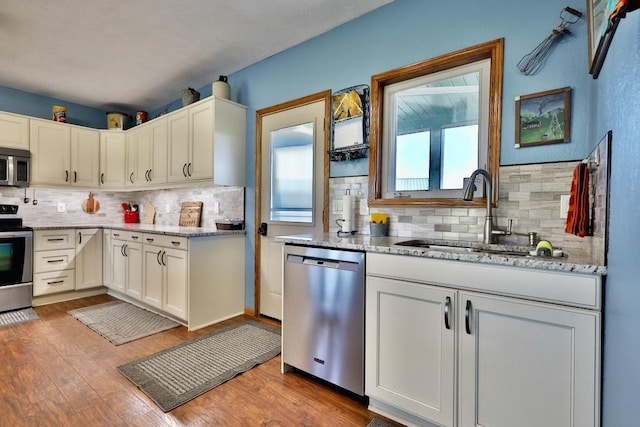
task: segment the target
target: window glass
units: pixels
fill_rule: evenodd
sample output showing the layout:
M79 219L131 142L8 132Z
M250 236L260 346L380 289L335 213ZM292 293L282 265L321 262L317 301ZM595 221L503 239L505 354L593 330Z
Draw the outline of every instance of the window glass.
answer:
M468 178L478 167L478 125L474 125L460 126L442 129L442 152L441 189L458 189L463 187L463 182L464 178Z
M396 163L395 186L395 191L405 191L428 190L429 186L430 141L430 131L423 131L398 136L396 140Z
M306 124L277 130L271 133L271 192L270 221L286 222L309 223L313 222L313 133L313 123Z

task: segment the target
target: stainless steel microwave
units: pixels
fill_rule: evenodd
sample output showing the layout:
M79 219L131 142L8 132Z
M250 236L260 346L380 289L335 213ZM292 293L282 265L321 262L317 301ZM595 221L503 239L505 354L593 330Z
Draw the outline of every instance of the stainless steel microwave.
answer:
M0 186L5 186L26 187L29 185L30 171L30 152L26 150L7 148L0 147Z

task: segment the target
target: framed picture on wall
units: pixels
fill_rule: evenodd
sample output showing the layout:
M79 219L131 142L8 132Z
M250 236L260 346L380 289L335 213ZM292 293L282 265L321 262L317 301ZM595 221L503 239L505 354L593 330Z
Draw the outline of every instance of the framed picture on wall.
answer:
M515 98L515 148L540 145L569 142L570 132L570 87L565 87L557 89L520 96Z
M640 0L587 0L588 13L589 19L589 71L593 78L597 79L601 70L619 24L621 20L625 18L627 13L640 8Z
M330 160L335 161L353 160L366 157L368 152L369 120L370 113L369 108L370 101L369 96L369 85L358 85L336 92L332 96L332 148L330 152Z
M608 0L587 0L588 33L588 66L590 70L593 64L597 48L601 37L607 24L607 8Z

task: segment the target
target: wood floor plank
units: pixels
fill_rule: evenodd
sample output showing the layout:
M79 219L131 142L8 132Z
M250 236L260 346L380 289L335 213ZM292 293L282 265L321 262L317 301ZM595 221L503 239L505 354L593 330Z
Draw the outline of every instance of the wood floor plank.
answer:
M41 320L0 328L0 425L23 426L143 426L147 427L262 426L268 427L293 426L366 426L375 415L394 426L400 425L368 411L366 399L355 395L295 370L282 374L280 355L167 413L162 412L153 401L116 370L118 366L244 320L243 315L191 333L182 326L117 347L69 315L66 311L115 300L109 295L93 297L34 308Z

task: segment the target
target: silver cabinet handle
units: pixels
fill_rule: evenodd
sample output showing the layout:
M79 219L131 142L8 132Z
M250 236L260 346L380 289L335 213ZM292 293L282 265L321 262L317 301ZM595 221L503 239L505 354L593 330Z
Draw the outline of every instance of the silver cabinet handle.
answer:
M188 163L188 167L187 169L189 177L193 176L192 175L192 171L193 169L192 167L192 163L190 162Z
M53 281L47 282L47 284L52 286L59 285L64 283L64 280L56 280L58 281Z
M183 173L184 177L187 177L187 171L186 173L187 164L186 162L183 166Z
M444 311L444 315L445 327L447 329L451 329L450 319L451 299L451 298L447 296L446 299Z
M171 243L175 246L180 246L180 243L182 242L176 241L171 241Z
M147 238L145 239L149 242L153 242L155 240L152 238Z
M100 180L101 184L104 184L104 173L101 173L100 176Z
M149 179L150 183L153 179L152 173L152 169L151 168L148 172Z
M167 251L161 251L163 252L162 255L162 263L165 267L167 265L166 262L167 257L166 252Z
M466 333L470 335L471 333L471 318L470 320L472 309L472 305L471 300L467 300L466 302L465 313L465 325Z
M157 261L159 265L163 265L162 264L160 260L160 257L162 253L161 249L160 251L158 251L157 255L156 259L157 257Z
M133 184L134 183L133 178L134 173L133 172L131 173L129 178L131 183Z
M62 241L65 239L63 238L48 238L47 240L50 242Z
M47 260L47 263L57 263L64 262L64 259L57 259L53 260Z
M77 182L77 171L74 171L74 183Z
M134 240L136 240L140 237L138 236L134 235L130 237Z
M83 243L82 242L82 233L80 232L78 232L79 238L79 244Z
M69 182L69 171L67 170L65 170L65 182Z

